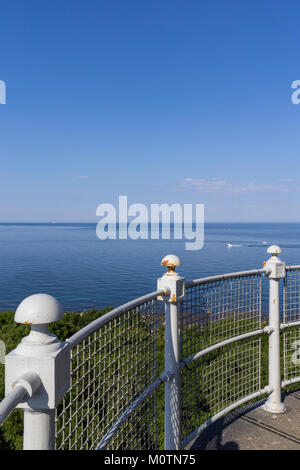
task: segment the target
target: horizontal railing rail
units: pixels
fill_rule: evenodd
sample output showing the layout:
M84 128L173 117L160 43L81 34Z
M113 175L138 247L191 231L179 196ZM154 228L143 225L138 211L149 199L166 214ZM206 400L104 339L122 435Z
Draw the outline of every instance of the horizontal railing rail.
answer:
M253 331L237 336L231 338L220 342L208 347L185 359L180 362L180 367L182 368L186 366L190 363L197 360L197 359L225 346L229 345L236 342L255 336L265 334L263 333L268 333L269 331L268 327L265 328Z
M12 412L16 409L19 404L28 400L39 390L41 386L41 382L40 377L35 371L29 371L19 376L15 381L11 389L6 395L4 399L0 403L0 425L2 425Z
M265 269L261 269L247 270L243 271L227 273L222 273L222 274L205 277L204 277L190 281L185 284L186 288L190 288L197 285L215 281L220 281L228 279L240 278L241 277L253 275L260 274L265 272Z
M122 305L114 309L100 317L92 322L68 339L66 341L72 349L76 346L87 337L107 324L120 316L125 313L139 306L139 305L157 298L158 296L167 294L167 290L162 289L140 297Z
M300 265L289 265L291 266L286 266L286 271L291 271L300 270Z
M18 385L13 388L0 403L0 425L2 425L12 412L17 408L18 404L25 400L27 397L27 391L25 387L21 385Z

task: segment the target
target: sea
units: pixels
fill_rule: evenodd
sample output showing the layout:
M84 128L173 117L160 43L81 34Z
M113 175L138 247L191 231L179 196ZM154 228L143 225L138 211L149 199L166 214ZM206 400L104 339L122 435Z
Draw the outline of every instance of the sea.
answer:
M206 223L204 230L204 244L202 249L197 251L189 251L185 249L185 240L141 240L100 240L96 234L96 223L0 223L0 311L14 310L25 297L37 293L47 293L56 297L62 304L65 311L80 311L94 308L115 307L147 293L156 290L156 281L165 271L160 262L164 256L170 254L179 255L182 265L176 270L188 280L196 279L207 276L244 270L261 268L265 260L269 258L267 247L273 244L279 245L282 250L281 258L289 265L300 264L300 223ZM264 309L268 298L264 292Z

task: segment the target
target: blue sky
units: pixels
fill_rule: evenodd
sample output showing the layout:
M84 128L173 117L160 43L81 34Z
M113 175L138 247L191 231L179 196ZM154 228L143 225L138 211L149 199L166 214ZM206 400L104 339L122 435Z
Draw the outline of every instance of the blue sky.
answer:
M96 207L101 203L117 203L118 195L128 195L128 203L205 203L206 221L300 221L300 138L300 106L291 103L291 83L300 78L299 41L299 3L272 0L248 1L153 0L149 1L118 0L50 0L0 0L0 38L1 50L0 77L7 85L7 103L0 106L0 221L96 221Z

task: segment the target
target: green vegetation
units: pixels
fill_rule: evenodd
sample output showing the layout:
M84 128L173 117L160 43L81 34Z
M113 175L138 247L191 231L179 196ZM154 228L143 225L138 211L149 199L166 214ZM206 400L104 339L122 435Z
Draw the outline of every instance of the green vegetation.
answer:
M260 381L261 389L267 384L268 372L268 335L253 337L215 350L185 367L182 373L182 399L183 437L187 436L190 432L222 408L244 396L257 390ZM113 396L112 400L102 400L93 413L93 419L108 430L115 417L116 410L125 408L133 395L143 389L144 368L148 359L149 345L153 343L154 328L144 320L143 324L134 313L124 325L115 323L113 338L109 329L97 338L93 347L102 348L94 362L90 362L92 369L86 379L80 380L79 387L85 388L85 380L90 381L101 373L105 378L101 383L101 397ZM187 357L195 352L234 335L258 328L248 319L236 318L210 322L205 325L182 326L183 356ZM61 321L50 325L50 331L63 340L71 336L89 323L111 309L100 310L92 310L82 315L67 312ZM23 412L16 409L0 429L0 449L22 449ZM0 312L0 339L5 342L7 353L14 349L24 336L29 333L30 327L14 323L14 312ZM136 417L131 417L131 425L140 428L136 438L141 442L152 442L152 437L148 435L148 421L143 428L140 416L148 416L149 422L153 422L153 414L150 409L153 405L153 400L140 406ZM164 436L164 386L157 390L157 408L158 426L157 433L159 448L163 448ZM159 325L157 339L157 371L159 375L164 370L164 327ZM137 368L132 373L136 384L130 384L122 370L128 367L128 363ZM0 401L4 395L4 365L0 365ZM116 354L116 346L127 352L125 357L115 356L116 360L109 360L112 354ZM117 404L118 396L115 389L120 386L124 403ZM114 442L124 448L130 443L126 438ZM71 443L75 440L72 419L70 419L70 427ZM118 367L122 368L117 372L124 382L118 384L114 377ZM87 428L86 423L90 419L86 413L81 429ZM71 398L78 394L77 384L71 391ZM294 331L291 341L300 333ZM88 398L80 391L88 404ZM79 368L79 376L84 376ZM76 433L81 431L78 425ZM296 387L292 385L289 389Z

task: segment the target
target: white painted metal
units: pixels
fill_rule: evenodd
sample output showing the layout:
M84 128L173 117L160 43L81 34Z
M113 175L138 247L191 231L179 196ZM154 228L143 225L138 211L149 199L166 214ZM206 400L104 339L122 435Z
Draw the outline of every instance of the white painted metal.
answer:
M169 255L166 255L162 260L160 265L165 266L174 270L175 272L175 268L179 266L181 266L181 262L178 256L173 254Z
M228 279L232 279L247 276L258 274L265 272L265 270L263 269L256 269L252 270L249 270L237 272L227 273L218 275L210 276L193 280L185 283L185 287L188 288L201 284L204 284L208 282L214 281L218 281Z
M21 341L18 347L6 356L6 372L5 379L6 395L10 393L13 387L20 384L26 390L28 395L27 400L16 405L25 411L24 416L24 449L52 449L55 441L54 424L54 410L68 389L70 380L70 362L69 345L59 341L57 337L48 331L48 323L59 320L63 314L62 306L53 297L43 294L39 294L25 299L18 308L15 315L15 321L31 325L31 333Z
M241 340L255 336L260 335L269 331L269 327L265 327L265 328L248 332L244 334L236 336L231 338L217 343L200 351L197 353L189 357L180 363L180 368L186 366L190 363L211 352L215 350L223 347L232 343L241 341Z
M37 393L41 385L41 381L40 376L36 373L38 372L34 371L28 370L19 377L18 378L13 384L13 388L20 385L21 386L26 390L28 399L32 397L33 395Z
M179 450L181 441L181 427L180 404L180 378L179 359L178 336L178 314L177 305L166 301L165 308L165 369L170 378L165 384L165 450Z
M158 279L158 289L163 289L169 292L167 296L163 299L165 302L165 373L169 376L169 380L165 382L165 450L179 450L181 445L181 420L180 397L180 376L179 353L178 328L178 313L177 302L184 297L185 283L185 279L175 272L175 267L181 265L179 258L174 255L168 255L162 259L162 265L168 267L168 272L164 274L162 278Z
M22 385L16 385L10 392L1 402L0 405L0 424L1 426L4 422L21 401L22 401L28 396L26 388Z
M13 410L21 403L27 400L33 396L39 389L41 385L41 381L39 375L34 371L28 371L20 376L15 382L12 386L12 388L0 404L0 425L4 422Z
M280 355L280 309L279 286L279 279L285 277L285 263L278 258L277 254L282 252L279 246L272 246L266 251L272 255L270 259L264 264L265 268L265 273L269 280L269 327L272 330L269 335L269 386L271 387L272 391L267 401L263 407L265 411L273 413L282 413L287 409L281 399L281 378Z
M17 323L34 324L48 324L59 320L63 318L64 314L62 307L58 301L53 297L47 294L36 294L26 298L21 302L16 311L15 316L15 320Z
M102 328L106 325L119 317L125 313L141 305L142 304L167 294L166 289L161 289L158 291L152 292L124 304L114 309L102 316L98 318L86 326L76 333L70 338L65 341L70 345L70 349L75 347L92 334Z
M55 410L53 409L44 410L40 411L36 410L30 410L26 409L28 410L24 410L24 429L23 450L54 450L55 446Z
M269 246L267 250L267 253L271 254L272 256L276 256L277 258L278 254L282 253L282 251L280 247L276 245L271 245L273 246Z
M296 322L281 323L280 325L280 329L283 330L287 328L298 326L300 326L300 321L294 321Z
M300 265L293 265L291 266L286 266L286 271L293 271L298 270L300 269Z
M295 383L299 383L300 381L300 376L298 376L284 381L282 381L281 386L284 387L288 385L294 384Z

